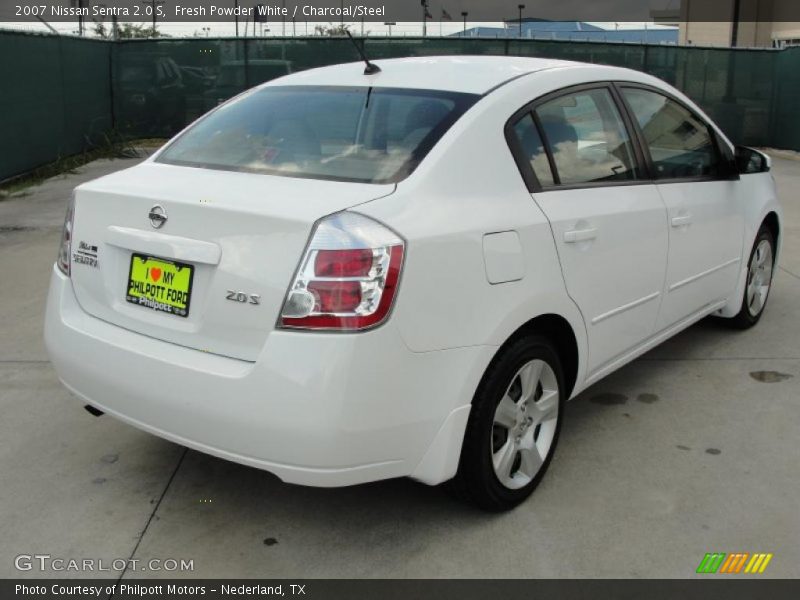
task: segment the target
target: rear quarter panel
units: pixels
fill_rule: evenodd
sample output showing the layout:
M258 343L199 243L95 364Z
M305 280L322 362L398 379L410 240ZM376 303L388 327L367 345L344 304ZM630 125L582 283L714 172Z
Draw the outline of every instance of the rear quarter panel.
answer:
M391 197L369 202L354 209L389 225L407 240L407 255L393 318L405 343L413 352L426 352L473 345L501 346L517 329L536 316L553 313L569 321L578 342L579 354L578 383L582 380L586 354L585 326L578 310L566 292L549 222L530 196L503 136L506 119L529 100L549 91L536 84L533 76L527 76L483 98L446 134L416 170ZM516 281L490 285L484 264L483 237L486 233L517 231L523 254L523 277ZM561 86L555 78L551 85Z

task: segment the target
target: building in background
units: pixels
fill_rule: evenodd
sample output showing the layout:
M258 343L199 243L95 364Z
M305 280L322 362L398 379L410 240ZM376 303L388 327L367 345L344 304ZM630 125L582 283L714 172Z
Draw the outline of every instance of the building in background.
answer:
M677 8L651 9L650 16L654 23L663 25L667 25L675 27L679 27L681 12L679 2Z
M800 22L788 20L797 16L799 0L682 0L680 11L680 45L736 47L783 47L800 45ZM718 20L726 16L730 20L724 21Z
M474 37L513 38L550 40L642 43L665 44L678 44L679 31L677 26L649 25L639 28L632 28L623 24L609 24L605 27L580 21L551 21L533 18L512 19L505 22L502 27L491 27L483 26L469 28L462 32L451 34L455 37Z

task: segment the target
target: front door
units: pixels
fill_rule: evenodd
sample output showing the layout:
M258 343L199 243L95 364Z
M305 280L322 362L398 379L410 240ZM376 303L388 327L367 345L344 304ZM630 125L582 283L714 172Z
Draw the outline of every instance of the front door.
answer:
M669 234L669 250L665 294L657 326L658 330L666 328L725 298L734 291L742 267L741 262L744 223L736 197L739 182L725 177L720 149L708 124L681 103L651 89L623 85L621 91L640 128L652 171L668 212Z

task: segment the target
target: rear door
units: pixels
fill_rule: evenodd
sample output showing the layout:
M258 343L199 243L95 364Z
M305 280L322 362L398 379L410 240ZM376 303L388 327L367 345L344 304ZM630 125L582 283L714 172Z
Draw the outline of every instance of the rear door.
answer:
M739 181L728 176L722 149L711 127L680 101L652 88L622 84L621 92L639 128L646 158L668 211L669 227L669 251L665 293L657 328L664 329L725 298L734 291L741 268L744 222L736 196L740 188Z
M619 107L616 92L610 84L595 84L561 91L545 97L522 110L509 121L507 136L534 198L550 222L568 292L579 307L586 323L589 346L588 370L595 373L648 338L654 331L666 267L667 245L666 210L657 189L644 175L641 153L630 135L630 126Z

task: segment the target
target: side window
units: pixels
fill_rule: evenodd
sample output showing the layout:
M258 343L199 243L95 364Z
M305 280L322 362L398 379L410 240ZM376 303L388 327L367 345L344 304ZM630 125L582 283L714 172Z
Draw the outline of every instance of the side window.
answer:
M695 116L684 106L658 93L638 88L623 88L623 93L642 131L654 165L656 179L667 179L715 176L719 170L719 161L717 150L707 124Z
M572 185L585 183L623 181L636 179L640 175L630 138L611 94L605 87L566 94L538 106L535 111L543 131L544 140L552 156L556 172L556 184Z
M513 127L513 131L518 143L523 156L529 163L540 184L544 186L552 186L554 183L551 170L539 132L530 113L526 113Z

